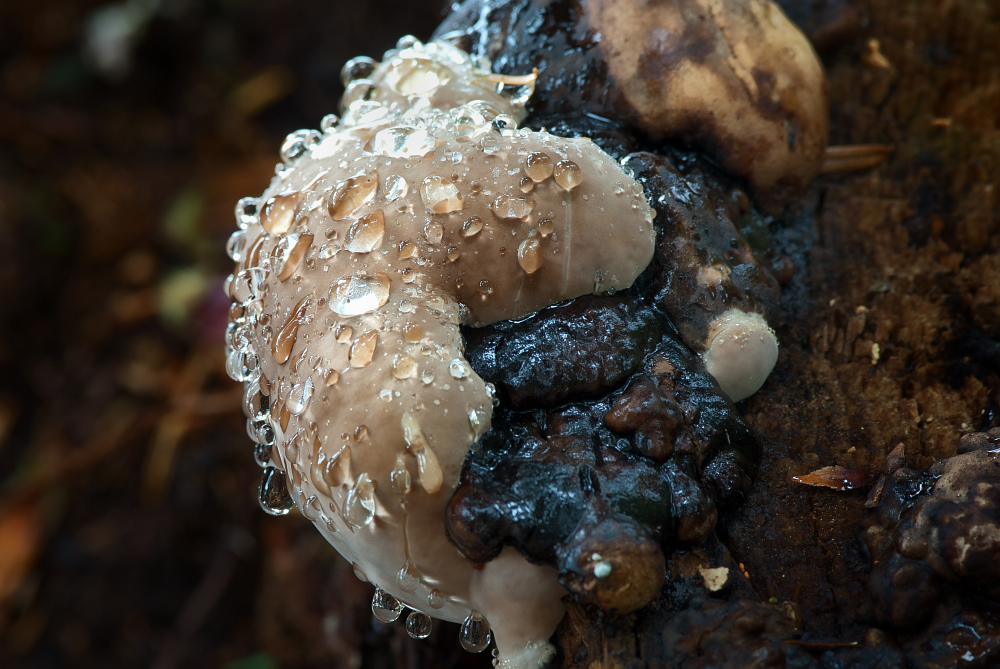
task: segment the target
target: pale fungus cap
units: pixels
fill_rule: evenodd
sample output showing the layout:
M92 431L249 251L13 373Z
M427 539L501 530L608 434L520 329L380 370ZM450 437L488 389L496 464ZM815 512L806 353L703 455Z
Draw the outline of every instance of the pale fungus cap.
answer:
M654 139L676 141L704 152L729 172L746 180L764 205L803 190L819 174L827 138L828 119L826 81L822 66L809 41L772 0L682 0L654 3L643 0L586 0L586 20L601 36L600 44L612 78L633 115L635 124Z
M778 355L778 342L775 334L761 314L731 308L709 324L705 350L701 354L707 370L715 379L723 391L734 401L742 400L757 392L775 366Z
M281 152L284 163L260 200L243 200L236 211L241 227L228 246L237 266L227 288L234 301L226 369L246 384L245 407L261 461L286 473L288 489L301 510L365 579L378 586L372 609L381 620L395 620L404 605L412 609L406 627L413 637L427 636L431 616L462 623L461 643L473 651L487 647L492 626L502 662L514 667L534 666L553 652L547 641L564 613L555 570L530 564L512 548L479 567L461 555L445 534L444 514L468 450L491 424L493 393L465 362L459 324L479 325L526 315L566 298L627 288L651 260L654 245L653 214L638 184L589 140L563 138L515 127L520 103L501 96L504 85L441 42L425 45L407 38L367 75L364 94L351 85L343 120L325 119L323 132L300 131L289 136ZM280 512L282 476L269 469L261 488L264 507Z

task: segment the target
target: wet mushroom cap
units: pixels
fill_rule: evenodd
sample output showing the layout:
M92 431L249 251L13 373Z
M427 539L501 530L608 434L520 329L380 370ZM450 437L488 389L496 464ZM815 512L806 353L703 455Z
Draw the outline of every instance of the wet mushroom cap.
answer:
M390 618L398 600L422 613L475 626L481 613L493 627L502 656L532 662L552 651L545 643L564 613L554 569L532 565L511 549L479 569L448 541L443 515L470 447L490 425L492 393L463 358L462 323L477 325L523 316L563 299L627 288L653 257L653 215L638 184L589 140L564 138L516 128L517 105L503 99L466 101L468 89L440 96L429 82L465 81L468 77L446 75L459 64L441 60L418 43L387 54L385 67L371 72L372 90L350 103L340 124L329 124L323 136L303 130L290 136L282 152L287 161L229 246L238 265L228 288L244 321L230 339L248 343L233 349L248 371L236 375L248 383L248 404L265 403L276 447L269 458L287 476L288 488L304 514L364 577L379 586L373 608ZM524 594L513 609L509 597L497 598L504 584L521 583ZM432 105L439 98L460 106L440 110ZM392 73L409 60L404 77ZM451 55L446 44L431 49Z

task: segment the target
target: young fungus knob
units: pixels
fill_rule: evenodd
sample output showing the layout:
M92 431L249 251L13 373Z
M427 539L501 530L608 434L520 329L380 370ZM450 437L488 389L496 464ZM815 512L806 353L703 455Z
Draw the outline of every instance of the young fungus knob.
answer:
M491 627L504 663L528 667L553 652L547 641L564 613L555 570L532 565L511 548L477 569L447 538L443 518L469 448L491 424L492 393L466 362L459 324L482 325L523 316L567 298L628 287L651 260L654 240L653 215L638 184L589 140L563 138L515 127L520 103L499 94L500 84L450 45L406 40L370 72L362 95L354 82L347 87L343 120L324 122L324 133L294 132L286 146L306 136L305 148L283 155L287 161L258 202L244 201L237 212L241 227L230 244L237 266L228 288L235 302L228 365L234 377L246 382L251 436L261 444L261 460L285 472L285 482L271 470L262 492L271 511L285 511L272 494L281 484L333 546L378 588L372 609L381 620L395 619L404 604L414 610L413 634L427 636L429 616L462 623L463 645L477 651L487 646Z

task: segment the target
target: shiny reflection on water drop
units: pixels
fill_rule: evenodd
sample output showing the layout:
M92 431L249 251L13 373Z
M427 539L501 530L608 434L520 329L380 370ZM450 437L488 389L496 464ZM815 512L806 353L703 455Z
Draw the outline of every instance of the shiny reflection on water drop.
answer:
M446 602L445 596L438 589L433 589L427 596L428 605L434 609L439 609L443 607Z
M374 275L355 275L339 279L332 287L329 302L330 309L336 313L345 316L359 315L373 311L386 304L389 299L390 280L386 274L378 273ZM338 333L337 340L344 341Z
M535 152L528 155L525 160L525 165L524 169L527 176L535 182L541 182L549 178L553 172L553 163L551 159L547 154L540 152Z
M481 218L477 216L474 216L462 223L460 231L461 236L466 237L471 237L480 232L483 226L483 222Z
M239 200L235 208L235 215L238 227L244 229L258 222L258 216L259 200L256 198L247 197Z
M336 221L345 219L373 198L377 191L379 183L377 170L372 170L371 172L357 175L347 180L338 186L330 196L328 208L330 216Z
M258 489L258 500L262 509L267 513L274 516L282 516L287 514L295 504L287 489L284 473L275 467L267 466L264 471Z
M292 414L297 416L302 414L308 406L313 393L313 384L312 377L306 377L304 382L293 386L286 401L286 405L288 409Z
M582 179L580 167L572 161L568 160L562 160L555 164L553 171L553 178L558 185L567 191L571 190L580 184Z
M399 617L403 609L403 605L396 598L377 587L373 597L371 606L374 617L382 623L391 623L396 621Z
M522 219L526 217L531 213L534 203L530 198L518 196L504 195L499 195L491 205L491 209L499 218L508 219Z
M359 253L368 253L380 247L382 243L385 225L384 213L381 209L361 217L351 224L346 234L344 247L350 252Z
M280 155L283 162L287 163L291 163L301 157L313 146L319 141L319 134L312 130L298 130L288 135L285 139L280 150Z
M391 364L393 376L398 380L402 380L410 377L415 373L416 365L412 357L404 353L399 353L394 356Z
M400 494L405 494L409 492L412 484L412 478L406 465L405 459L401 453L398 453L396 457L396 465L390 473L390 484L394 491Z
M385 179L385 197L387 201L392 202L400 199L404 197L408 194L409 187L405 179L399 175L391 175Z
M468 651L473 653L477 653L481 652L487 648L491 640L491 631L489 625L482 616L475 611L472 612L461 625L459 636L460 642L463 648Z
M449 364L449 372L452 378L459 379L466 377L470 371L467 362L466 362L460 358L453 358Z
M551 219L547 217L543 217L538 220L538 224L537 229L539 233L542 237L547 237L552 234L553 230L553 223Z
M396 158L425 157L432 153L441 144L439 140L425 130L420 128L404 126L396 126L379 131L375 136L372 146L374 152L384 156Z
M375 508L374 495L374 484L369 478L367 472L363 472L358 477L354 485L348 493L343 506L342 514L343 518L353 529L357 530L369 525L374 517Z
M407 560L396 576L396 581L401 591L408 593L413 592L419 583L419 574L410 562Z
M276 274L279 281L284 282L295 272L315 237L309 233L287 234L281 238L272 251L273 270Z
M374 330L369 330L359 336L352 344L349 351L349 360L351 368L366 367L371 364L377 344L377 332Z
M412 611L407 617L405 624L406 630L410 637L416 639L426 639L430 634L432 630L432 619L426 614L416 611Z
M260 224L269 234L283 234L287 232L294 219L296 209L302 198L302 193L298 191L279 194L268 199L262 208L259 217Z
M428 175L420 184L420 192L421 198L426 207L435 213L442 214L461 210L464 205L463 197L458 188L450 179L437 175Z
M246 233L242 230L238 230L231 235L227 241L226 248L227 255L235 262L239 262L243 259L246 242Z
M438 221L432 220L427 220L423 228L424 237L432 244L437 244L442 241L444 229L442 224Z
M358 56L347 61L342 68L340 73L342 85L346 87L353 80L367 77L374 71L378 64L375 60L366 56Z
M542 263L542 252L539 240L535 237L530 237L521 242L518 249L518 262L523 271L528 274L532 274L540 268Z

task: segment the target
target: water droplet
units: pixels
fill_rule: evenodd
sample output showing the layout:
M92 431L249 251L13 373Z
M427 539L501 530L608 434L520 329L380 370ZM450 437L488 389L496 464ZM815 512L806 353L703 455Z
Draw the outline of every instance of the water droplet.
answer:
M422 201L429 210L435 213L442 214L460 210L464 207L463 197L458 188L450 179L437 175L429 175L423 179L419 188Z
M320 120L320 131L326 132L335 129L340 120L338 114L327 114Z
M266 273L263 269L256 267L252 267L241 271L236 274L230 284L229 290L231 299L238 304L246 306L249 303L256 300L260 297L261 287L266 277Z
M339 279L333 286L330 293L329 306L332 311L343 316L350 316L364 314L375 310L386 304L389 298L390 281L387 275L383 273L378 273L374 275L355 275ZM342 341L338 335L338 341Z
M430 494L434 494L440 489L443 482L443 473L437 456L427 441L416 417L409 411L404 411L401 421L405 441L410 452L417 458L418 472L418 479L422 487Z
M303 493L300 492L300 507L302 515L311 522L317 521L322 512L317 496L311 494L308 498L302 499Z
M262 509L270 515L279 516L286 515L294 505L294 501L288 491L285 479L284 473L275 467L265 467L258 489L258 500Z
M488 280L484 279L479 282L478 286L478 290L484 297L490 295L493 291L492 285Z
M355 441L360 441L364 439L368 434L368 430L367 426L362 424L357 426L354 431L353 437Z
M454 262L458 260L460 256L460 250L456 247L453 246L446 249L446 255L449 261Z
M400 199L406 197L409 189L408 184L402 176L398 175L391 175L385 179L385 197L387 201L392 202Z
M369 330L362 334L352 344L349 351L349 359L351 367L366 367L371 363L377 343L377 332L373 330Z
M519 183L519 188L521 192L526 194L532 191L534 187L535 182L528 177L522 177Z
M373 151L384 156L396 158L425 157L431 154L442 142L424 129L407 126L396 126L379 131L375 136L373 142Z
M319 141L319 134L313 130L304 129L293 132L286 137L281 147L280 152L281 160L288 164L292 163L302 156L313 146Z
M341 249L341 245L333 243L323 244L318 253L318 257L323 260L327 260L333 258Z
M481 411L471 406L467 408L470 426L477 438L480 435L482 427L485 421L485 414Z
M352 562L352 567L355 575L360 581L368 583L369 579L362 569L360 565L356 562Z
M399 93L406 96L413 95L428 96L450 81L453 75L452 71L442 63L426 58L401 58L393 61L385 74L385 82Z
M288 409L292 414L297 416L302 414L306 409L312 396L314 387L312 377L306 377L304 382L293 386L286 401L286 405Z
M238 230L231 235L227 241L226 248L227 255L235 262L240 262L243 258L243 254L246 242L246 234L244 230Z
M454 358L450 361L449 368L449 372L452 378L459 379L464 378L468 375L470 370L467 362L459 358Z
M492 134L488 134L482 138L480 145L484 153L488 155L496 155L500 150L500 145L498 139Z
M288 319L276 334L271 346L273 359L280 364L284 364L289 358L297 337L298 328L306 318L307 313L311 307L311 301L309 295L300 301L293 310Z
M553 231L553 224L552 220L547 217L543 217L538 220L538 225L537 229L539 233L543 238L547 238Z
M428 219L425 223L423 230L424 237L432 244L437 244L441 242L443 238L443 234L444 230L443 226L439 221Z
M581 180L581 172L579 166L571 160L562 160L555 164L553 171L553 178L558 185L567 191L571 190L580 184Z
M397 453L395 467L390 473L390 484L394 491L400 494L405 494L409 492L411 487L412 481L411 476L407 467L402 453Z
M409 342L414 343L419 342L423 336L423 327L418 323L411 321L407 321L404 323L403 330L404 338Z
M297 190L293 192L278 194L268 199L260 212L260 223L266 232L276 235L286 233L294 220L297 207L301 200L303 194Z
M416 611L411 611L405 622L406 631L411 638L418 639L426 639L431 633L433 624L431 617L423 613Z
M403 609L403 605L395 597L376 587L371 606L372 612L376 619L383 623L391 623L396 621L399 617Z
M330 369L325 375L324 380L325 387L329 387L335 385L339 379L340 375L338 371L334 369Z
M446 602L445 596L439 590L435 589L427 595L428 604L431 608L438 609L442 608Z
M342 514L345 521L355 530L368 526L374 517L375 510L374 489L374 484L369 478L367 472L363 472L358 477L354 485L349 491L344 502Z
M534 206L534 201L526 197L506 195L499 195L491 205L491 208L498 217L504 219L522 219L530 214Z
M257 443L254 448L254 458L259 467L267 467L271 458L273 445L272 443ZM267 424L259 428L257 433L259 438L262 431L266 429L272 442L273 440L273 429Z
M460 642L464 649L475 654L481 652L487 648L491 640L491 634L490 627L482 616L475 611L472 612L461 625L459 637Z
M398 257L401 259L406 259L412 257L416 249L416 245L413 241L408 239L400 242L398 246Z
M360 174L350 178L339 185L330 196L328 207L331 218L336 221L342 220L352 214L359 208L370 201L377 192L379 182L377 170L373 169L371 172Z
M495 407L499 406L500 401L497 395L497 391L496 387L493 383L487 382L485 385L485 389L487 394L490 398L493 406Z
M396 576L396 583L403 592L409 593L414 591L419 583L419 574L409 561L407 560Z
M428 368L423 368L420 373L420 378L423 384L428 385L433 382L435 377L433 372Z
M477 216L474 216L462 223L460 234L464 237L470 237L475 235L481 231L483 227L483 222L481 218Z
M288 234L283 236L275 246L272 252L272 268L280 282L285 282L295 271L305 255L314 238L313 234L303 233L301 234Z
M349 467L351 458L351 450L349 446L344 445L338 451L328 458L323 468L322 475L323 480L331 490L338 487L343 484L347 477Z
M398 353L393 357L392 364L392 373L395 378L401 380L411 377L414 373L416 369L416 365L412 357L404 353Z
M378 64L375 60L366 56L358 56L347 61L342 68L340 74L342 83L345 87L352 81L356 79L368 77L374 71Z
M258 223L258 216L259 200L256 198L247 197L239 200L235 208L235 215L238 227L241 229L245 229L250 226Z
M524 272L531 274L538 270L542 264L542 251L540 243L537 237L531 236L520 243L518 250L518 262Z
M492 127L497 131L501 133L506 130L517 130L517 121L511 116L507 114L498 114L492 121Z
M353 328L348 325L340 324L335 327L334 334L335 338L338 342L343 343L349 342L353 335Z
M553 173L553 163L551 159L547 154L540 152L533 152L526 157L524 171L535 182L542 182L549 178Z
M385 225L384 214L382 210L376 210L361 217L351 224L345 236L344 248L351 252L358 253L367 253L381 247Z

